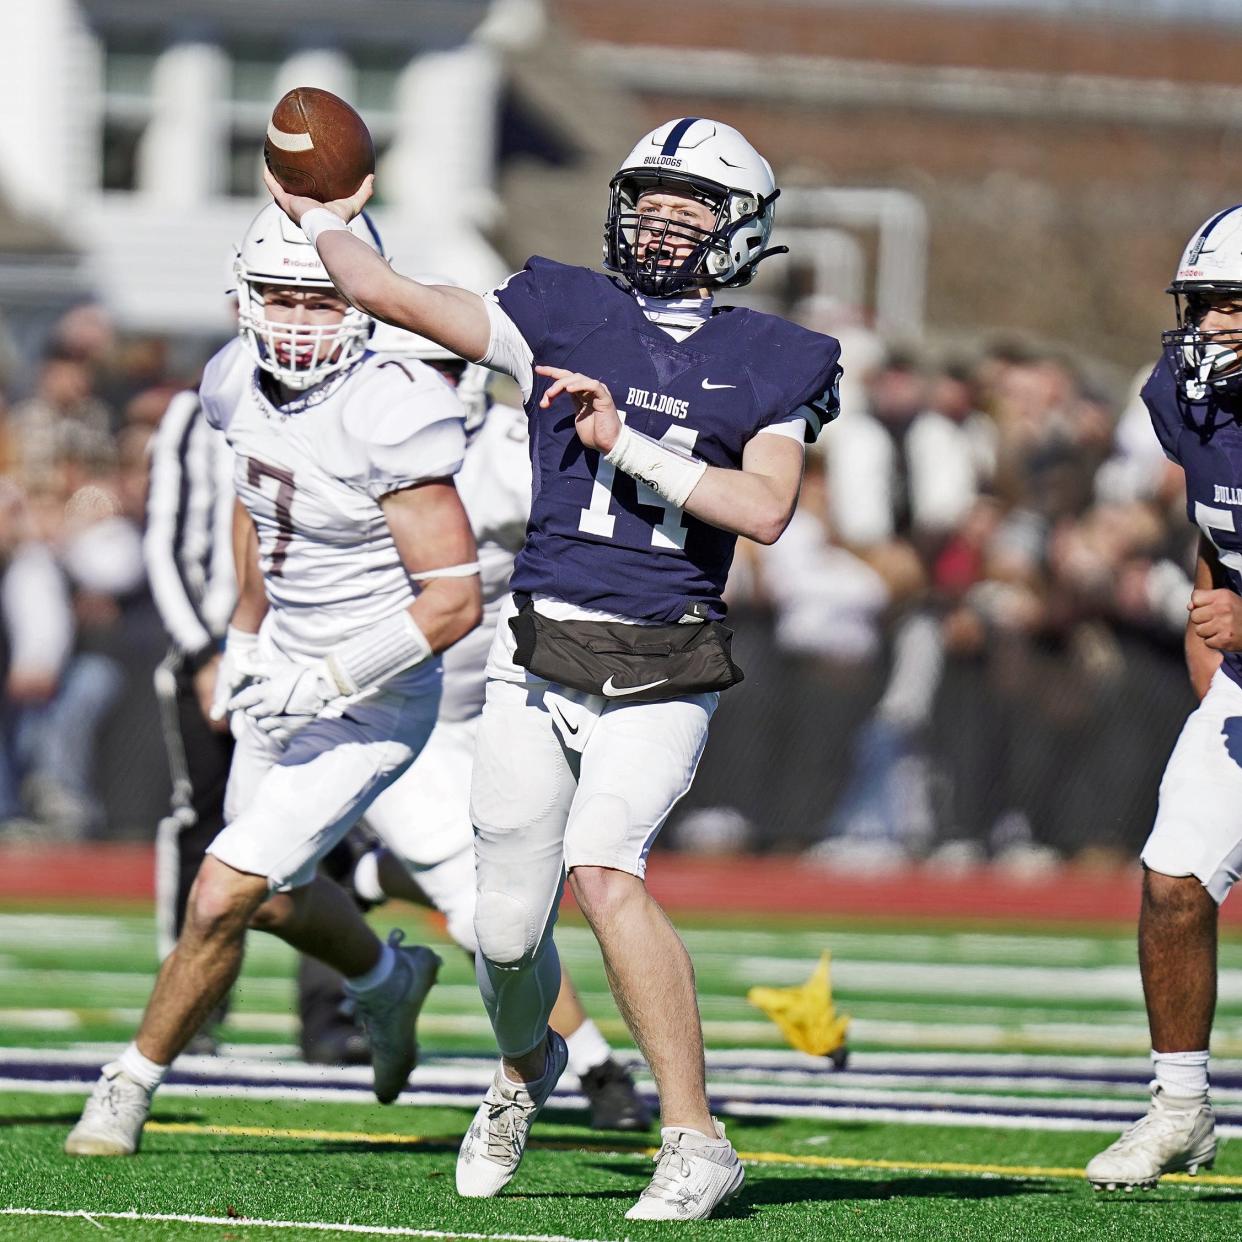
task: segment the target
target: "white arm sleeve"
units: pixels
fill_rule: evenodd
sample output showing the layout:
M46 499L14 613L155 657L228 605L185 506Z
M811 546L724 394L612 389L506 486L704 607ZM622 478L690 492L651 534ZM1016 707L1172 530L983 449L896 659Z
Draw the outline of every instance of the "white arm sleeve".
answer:
M530 398L534 383L533 352L517 326L492 295L484 295L484 303L491 325L491 334L487 351L479 361L480 364L509 376L517 382L526 401Z
M803 413L797 413L786 420L766 425L760 428L756 434L770 434L779 435L792 440L800 445L805 445L805 432L809 421ZM801 406L799 410L807 408Z

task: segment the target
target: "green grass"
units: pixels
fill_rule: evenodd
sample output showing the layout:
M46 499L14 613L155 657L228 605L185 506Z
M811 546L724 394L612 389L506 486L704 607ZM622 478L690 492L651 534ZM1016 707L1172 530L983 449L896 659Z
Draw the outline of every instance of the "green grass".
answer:
M463 1111L215 1100L160 1102L157 1122L416 1135L420 1143L169 1133L149 1132L140 1156L131 1160L74 1160L59 1153L66 1128L76 1117L81 1097L10 1095L2 1099L7 1197L22 1206L66 1211L164 1213L390 1226L438 1230L636 1240L668 1233L669 1227L625 1222L622 1214L644 1184L651 1166L640 1141L603 1141L562 1112L546 1118L510 1192L493 1201L461 1201L453 1191L453 1160L467 1116ZM1236 1238L1242 1230L1242 1187L1176 1185L1139 1196L1096 1196L1082 1181L1063 1176L997 1175L917 1171L926 1161L1054 1168L1079 1167L1099 1145L1095 1135L872 1125L736 1121L729 1129L739 1151L783 1154L789 1163L751 1165L745 1195L714 1221L695 1224L694 1237L804 1242L808 1239L1103 1239ZM281 1236L277 1231L174 1223L142 1224L101 1219L96 1223L117 1238L240 1238ZM0 1218L0 1237L25 1239L98 1238L101 1230L84 1220ZM910 1162L907 1170L831 1169L797 1164L809 1158ZM1242 1178L1242 1151L1226 1151L1216 1171Z
M61 1212L230 1217L225 1225L133 1219L0 1216L2 1239L259 1239L363 1236L247 1225L244 1219L585 1239L689 1236L689 1228L625 1222L623 1213L650 1176L649 1137L601 1136L570 1110L551 1111L536 1127L536 1141L509 1192L494 1201L462 1201L453 1189L453 1162L469 1110L278 1099L160 1096L140 1156L130 1160L73 1160L60 1153L65 1133L78 1116L83 1096L0 1091L0 1205ZM732 1116L727 1123L736 1148L752 1157L745 1193L716 1220L694 1225L693 1237L769 1242L865 1239L937 1240L1242 1238L1242 1142L1224 1144L1212 1179L1165 1183L1156 1193L1095 1195L1076 1172L1109 1138L1108 1132L898 1124L883 1121ZM855 1018L850 1045L861 1050L1064 1053L1067 1067L1076 1057L1141 1053L1146 1044L1132 928L1040 927L723 919L694 921L685 931L696 965L710 1048L782 1048L780 1033L744 1000L750 984L801 981L823 948L833 950L836 1002ZM143 910L101 907L96 911L27 908L0 913L0 1048L73 1048L118 1045L130 1037L156 965L150 916ZM444 947L447 967L426 1011L422 1042L431 1056L493 1049L468 964L420 914L379 911L378 928L398 923ZM226 1036L238 1045L287 1044L292 1038L292 955L276 941L254 936ZM626 1044L590 934L570 918L557 938L591 1011L618 1047ZM1242 938L1223 943L1218 1052L1242 1056ZM1056 1098L1058 1089L1021 1084L954 1088L971 1094ZM209 1132L207 1126L329 1132L327 1137ZM1141 1087L1080 1090L1079 1096L1141 1100ZM823 1081L822 1099L850 1086L848 1074ZM947 1088L903 1084L906 1093Z

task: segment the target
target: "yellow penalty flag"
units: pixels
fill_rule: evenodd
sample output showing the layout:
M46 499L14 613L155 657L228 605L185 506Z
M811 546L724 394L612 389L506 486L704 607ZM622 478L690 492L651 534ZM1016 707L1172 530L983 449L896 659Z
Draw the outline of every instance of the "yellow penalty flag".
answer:
M843 1046L850 1017L844 1014L837 1017L831 994L830 969L830 952L824 951L816 967L806 982L792 987L778 988L755 986L748 991L746 999L774 1021L794 1048L812 1055L827 1056Z

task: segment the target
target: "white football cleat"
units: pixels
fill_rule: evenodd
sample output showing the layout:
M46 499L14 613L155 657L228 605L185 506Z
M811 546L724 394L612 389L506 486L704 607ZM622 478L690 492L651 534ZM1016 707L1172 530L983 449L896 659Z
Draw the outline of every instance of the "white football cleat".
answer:
M355 1002L357 1017L365 1029L370 1041L374 1092L380 1103L389 1104L397 1098L417 1064L419 1052L416 1036L417 1021L424 1002L437 977L442 962L439 956L425 946L401 947L402 932L394 930L387 941L397 955L392 974L382 986L363 996L347 988Z
M526 1085L510 1081L500 1066L462 1142L456 1166L456 1189L464 1197L491 1197L497 1195L511 1180L521 1162L532 1123L551 1094L568 1063L568 1050L564 1039L556 1032L548 1028L547 1069L533 1092Z
M1132 1190L1136 1187L1154 1188L1163 1173L1184 1171L1194 1176L1201 1168L1211 1169L1216 1155L1215 1116L1207 1096L1183 1098L1169 1096L1158 1086L1153 1089L1151 1106L1146 1115L1130 1127L1111 1145L1092 1159L1086 1167L1086 1178L1096 1190Z
M64 1149L67 1154L85 1156L121 1156L134 1154L139 1146L144 1125L149 1115L152 1092L125 1074L117 1061L105 1065L83 1110L82 1117L66 1139Z
M745 1176L742 1164L719 1122L715 1122L717 1134L712 1139L697 1131L678 1127L662 1127L662 1145L655 1158L657 1167L650 1183L626 1214L629 1220L689 1220L706 1218L741 1189Z

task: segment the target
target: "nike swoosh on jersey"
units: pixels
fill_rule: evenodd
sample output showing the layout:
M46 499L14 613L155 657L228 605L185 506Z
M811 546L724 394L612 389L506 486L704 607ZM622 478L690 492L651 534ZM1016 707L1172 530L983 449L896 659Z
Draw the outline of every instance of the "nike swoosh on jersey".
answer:
M553 708L550 709L555 721L568 731L571 736L575 735L579 732L580 726L571 726L567 719L560 712Z
M730 389L735 389L738 385L719 383L714 383L704 378L701 382L702 389L707 390Z
M665 678L638 686L621 688L613 686L613 678L611 675L600 688L603 695L610 698L627 696L665 684L669 679Z

